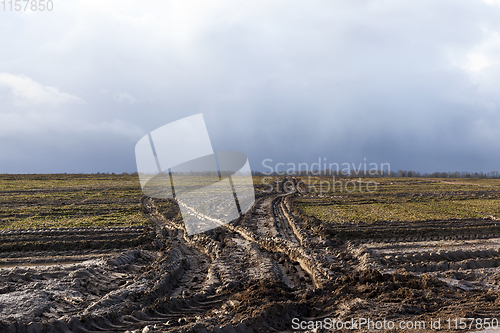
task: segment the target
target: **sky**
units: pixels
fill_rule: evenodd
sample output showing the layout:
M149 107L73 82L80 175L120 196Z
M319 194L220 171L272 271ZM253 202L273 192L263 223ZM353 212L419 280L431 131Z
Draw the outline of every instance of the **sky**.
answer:
M247 154L253 170L267 170L262 164L315 163L320 157L330 163L389 163L392 170L441 171L500 171L500 0L338 1L255 0L251 1L202 0L141 1L53 0L53 11L18 11L0 8L0 173L59 173L136 172L135 145L144 135L168 123L199 113L203 114L214 150L234 150Z

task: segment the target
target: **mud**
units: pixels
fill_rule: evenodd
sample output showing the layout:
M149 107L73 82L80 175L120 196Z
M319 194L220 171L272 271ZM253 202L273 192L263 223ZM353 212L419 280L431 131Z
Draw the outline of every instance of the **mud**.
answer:
M294 205L294 197L308 195L295 179L281 179L273 193L260 193L253 208L238 220L205 233L187 237L176 205L164 205L161 201L143 197L141 203L152 227L116 228L19 230L0 233L0 332L279 332L292 331L292 319L319 321L325 318L344 320L364 317L373 320L429 320L437 318L491 318L500 316L500 238L495 221L429 221L404 227L399 224L361 225L339 228L300 214ZM285 184L292 187L284 191Z

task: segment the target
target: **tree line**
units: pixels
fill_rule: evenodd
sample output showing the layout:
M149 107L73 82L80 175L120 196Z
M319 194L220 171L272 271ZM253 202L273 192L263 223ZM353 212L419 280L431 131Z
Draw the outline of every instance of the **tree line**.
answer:
M460 171L450 172L435 172L431 173L408 170L400 170L396 171L384 170L354 170L344 171L330 170L326 170L298 171L290 173L285 171L279 172L268 173L257 171L252 171L252 176L286 176L284 175L293 176L324 176L329 177L333 176L338 177L404 177L431 178L467 178L490 179L500 179L500 174L498 171L484 172L469 172L465 171L459 172Z

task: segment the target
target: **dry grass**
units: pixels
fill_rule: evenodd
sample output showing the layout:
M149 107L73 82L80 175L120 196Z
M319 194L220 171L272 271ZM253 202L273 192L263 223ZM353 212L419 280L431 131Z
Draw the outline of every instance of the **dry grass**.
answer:
M137 177L132 175L55 175L0 175L0 229L33 228L62 227L84 227L95 226L99 227L143 225L149 222L143 215L140 200L142 194Z
M363 222L367 223L385 221L415 221L461 219L479 219L492 217L500 217L500 180L492 179L446 179L382 178L366 179L342 180L343 191L340 190L341 184L337 183L335 190L326 191L327 187L326 182L332 180L323 178L323 191L321 191L318 179L310 179L304 178L303 181L310 186L312 196L296 199L299 206L305 214L314 216L326 222L339 224ZM346 181L356 181L356 191L348 192L344 189ZM377 185L372 184L369 188L374 192L367 192L365 185L367 181L375 181ZM349 184L349 191L353 189L355 185Z

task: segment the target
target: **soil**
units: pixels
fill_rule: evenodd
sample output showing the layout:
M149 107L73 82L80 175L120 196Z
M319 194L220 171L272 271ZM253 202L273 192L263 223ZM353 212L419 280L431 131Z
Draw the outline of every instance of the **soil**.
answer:
M500 236L494 221L429 221L404 228L399 224L360 225L341 228L329 225L310 217L301 216L294 205L294 197L308 195L295 179L283 179L273 193L260 193L253 208L238 220L202 234L187 236L176 205L161 205L159 201L143 196L141 204L153 227L56 229L4 231L0 233L0 332L286 332L294 330L294 323L303 323L301 331L322 332L317 326L331 320L344 323L361 319L412 323L423 322L426 326L411 331L432 331L430 323L440 319L442 332L458 331L446 326L446 319L463 318L500 318ZM296 184L291 190L283 191L284 182ZM481 330L485 327L472 326L460 332ZM359 332L369 331L365 326Z

